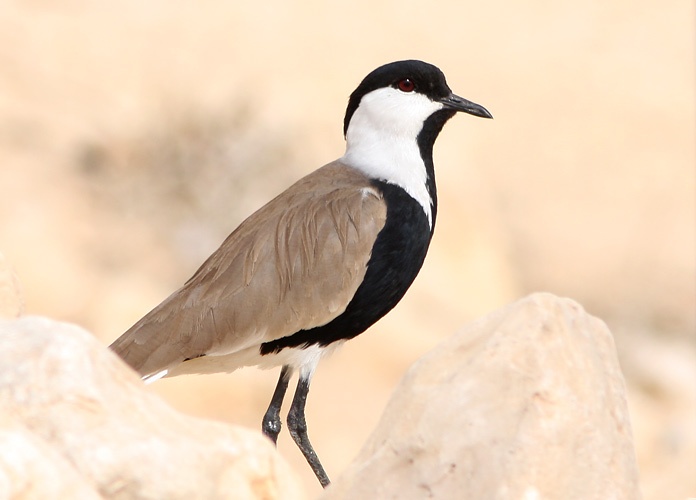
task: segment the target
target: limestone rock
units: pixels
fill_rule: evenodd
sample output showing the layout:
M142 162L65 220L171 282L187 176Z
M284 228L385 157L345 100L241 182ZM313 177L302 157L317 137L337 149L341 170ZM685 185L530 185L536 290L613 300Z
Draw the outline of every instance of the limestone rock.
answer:
M270 442L259 433L190 417L178 413L149 391L129 368L88 333L74 326L36 317L24 317L11 321L0 321L0 405L5 416L0 423L0 497L6 498L213 499L219 498L253 499L300 498L297 482ZM44 457L36 463L31 457L37 455Z
M324 494L323 500L367 498L392 499L632 499L640 497L636 462L627 407L625 386L611 334L603 322L589 315L575 302L546 294L534 294L469 325L414 364L399 385L374 433L349 468Z
M17 277L12 267L7 261L2 253L0 253L0 318L11 318L19 316L23 309L23 301Z
M62 456L6 413L1 413L0 421L0 499L30 499L61 500L65 499L82 500L95 500L101 498L88 480L81 478L66 458Z

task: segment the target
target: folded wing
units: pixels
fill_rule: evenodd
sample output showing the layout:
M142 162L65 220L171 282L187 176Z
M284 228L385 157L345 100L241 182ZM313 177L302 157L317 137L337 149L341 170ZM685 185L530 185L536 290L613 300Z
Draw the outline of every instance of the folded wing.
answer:
M204 356L227 355L330 322L344 311L364 277L373 244L385 222L386 208L381 196L364 175L335 161L305 177L246 219L203 264L186 284L162 302L114 342L111 348L144 377L170 369L186 360Z

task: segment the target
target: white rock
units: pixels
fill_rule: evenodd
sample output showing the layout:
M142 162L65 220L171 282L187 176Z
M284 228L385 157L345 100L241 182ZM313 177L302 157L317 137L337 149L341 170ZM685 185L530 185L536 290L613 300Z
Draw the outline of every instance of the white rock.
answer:
M626 390L611 334L603 322L589 315L575 302L546 294L535 294L470 324L413 365L397 388L378 426L348 470L324 493L323 499L530 499L639 499L638 474L626 401Z
M82 478L66 459L6 413L1 413L0 421L0 499L28 499L61 500L65 499L80 500L94 500L102 498L87 479Z
M297 482L270 442L261 433L181 415L148 391L138 377L109 350L81 328L37 317L25 317L11 321L0 321L0 408L13 419L0 421L0 442L14 442L17 446L0 448L0 487L3 487L2 477L15 477L18 463L40 450L48 450L45 459L56 465L54 471L41 463L23 471L23 478L38 492L51 491L57 474L69 478L68 486L80 478L102 497L112 499L252 499L301 498ZM52 498L38 493L17 498ZM67 495L60 498L81 498L75 495Z

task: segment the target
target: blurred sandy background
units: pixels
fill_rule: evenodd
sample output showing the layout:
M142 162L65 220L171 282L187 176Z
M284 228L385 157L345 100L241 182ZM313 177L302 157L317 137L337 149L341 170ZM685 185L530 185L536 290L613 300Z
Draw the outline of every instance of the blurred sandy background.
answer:
M459 115L444 130L434 151L441 201L437 231L425 267L409 294L391 315L319 366L308 405L309 433L330 475L337 476L356 452L376 422L395 383L414 360L466 322L533 291L544 290L574 298L611 326L627 381L645 499L696 497L696 427L695 70L693 2L617 1L496 3L451 1L239 2L31 0L0 2L0 250L19 273L28 312L79 323L109 343L190 276L200 263L244 217L295 179L343 154L342 121L347 97L365 74L384 62L417 57L441 66L455 92L487 107L496 118L492 122ZM185 412L258 428L278 373L247 369L228 376L191 377L159 382L151 387ZM285 432L278 446L302 477L310 497L320 488Z

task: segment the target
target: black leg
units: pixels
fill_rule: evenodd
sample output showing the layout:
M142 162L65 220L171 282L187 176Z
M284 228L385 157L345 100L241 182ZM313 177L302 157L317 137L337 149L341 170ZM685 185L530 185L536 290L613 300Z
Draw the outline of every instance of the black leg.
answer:
M307 432L307 427L304 413L310 382L309 378L300 377L288 416L287 421L289 431L293 439L300 449L324 489L331 483L319 460L309 440Z
M277 438L280 432L282 426L280 416L280 410L288 385L290 379L292 375L292 370L288 365L282 367L281 373L269 406L263 418L262 425L262 432L272 440L275 445Z

